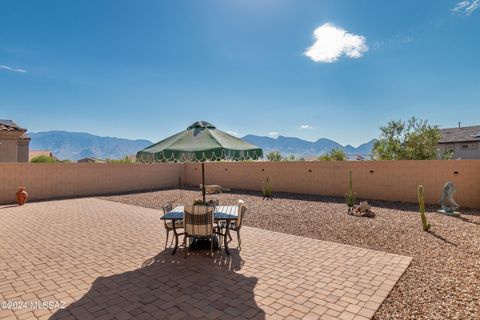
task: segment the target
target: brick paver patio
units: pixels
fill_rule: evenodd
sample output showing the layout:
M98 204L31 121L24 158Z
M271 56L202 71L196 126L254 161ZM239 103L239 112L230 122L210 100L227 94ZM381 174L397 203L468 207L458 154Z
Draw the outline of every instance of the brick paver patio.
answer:
M411 258L333 243L245 227L242 231L242 251L232 250L232 256L217 254L213 260L198 252L184 260L182 249L175 257L164 251L165 232L159 219L160 213L154 210L92 198L34 203L30 203L22 207L0 206L0 302L36 301L65 303L65 309L46 309L25 305L21 308L0 310L0 319L131 319L188 319L192 318L219 319L370 319L410 263Z

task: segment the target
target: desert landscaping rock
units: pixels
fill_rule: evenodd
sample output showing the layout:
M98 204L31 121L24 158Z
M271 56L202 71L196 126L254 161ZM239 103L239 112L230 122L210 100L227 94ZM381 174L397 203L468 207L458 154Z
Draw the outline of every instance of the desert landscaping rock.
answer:
M374 316L375 319L480 319L480 211L471 209L461 210L463 214L461 218L450 217L436 213L438 206L427 206L427 217L432 226L431 232L423 232L417 204L368 200L377 215L373 218L359 217L348 215L346 206L342 198L319 196L276 193L273 201L263 201L260 192L250 192L234 190L230 193L213 195L208 198L218 198L221 204L231 204L241 198L245 201L249 209L244 221L245 225L291 234L383 251L400 255L413 257L411 264ZM105 199L152 208L160 208L164 202L172 201L176 204L187 204L201 195L197 190L169 190L156 192L105 197Z

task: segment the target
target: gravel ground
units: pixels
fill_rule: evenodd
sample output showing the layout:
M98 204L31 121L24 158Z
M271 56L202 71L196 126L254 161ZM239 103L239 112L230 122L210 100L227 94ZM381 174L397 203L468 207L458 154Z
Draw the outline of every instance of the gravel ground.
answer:
M437 207L433 206L427 207L427 217L432 226L432 232L422 231L417 204L379 201L369 201L376 213L376 218L355 217L347 215L343 199L332 197L277 193L272 201L263 200L258 192L233 190L232 192L208 197L219 199L221 204L233 204L240 198L244 200L249 209L244 221L245 225L286 233L341 243L413 257L412 263L375 315L374 319L480 319L480 210L462 210L462 218L449 217L436 213ZM152 208L160 208L165 201L173 201L177 204L186 204L202 196L198 191L186 190L167 190L156 192L111 196L104 199Z

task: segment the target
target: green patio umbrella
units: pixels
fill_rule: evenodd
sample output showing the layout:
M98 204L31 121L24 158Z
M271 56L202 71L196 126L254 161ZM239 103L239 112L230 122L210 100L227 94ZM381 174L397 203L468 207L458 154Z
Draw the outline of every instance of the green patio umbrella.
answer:
M204 161L210 161L228 160L233 161L246 160L250 159L255 160L261 158L263 155L262 149L257 147L238 138L219 130L211 124L205 121L197 121L191 125L185 130L171 136L138 152L136 156L138 162L202 162L202 190L203 200L205 203L205 178Z

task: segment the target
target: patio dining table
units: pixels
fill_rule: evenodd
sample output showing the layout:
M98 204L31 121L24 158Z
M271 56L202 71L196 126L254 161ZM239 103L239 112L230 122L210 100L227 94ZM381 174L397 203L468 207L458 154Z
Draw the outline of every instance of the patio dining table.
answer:
M225 231L222 235L224 239L224 245L226 254L230 255L228 247L228 243L227 239L229 235L229 227L232 221L237 220L238 216L238 206L216 206L214 210L214 222L226 221L225 226ZM175 246L173 250L172 255L174 255L178 248L178 239L179 235L176 229L176 222L184 219L184 206L177 206L169 212L162 216L160 220L168 220L172 221L173 231L175 239Z

